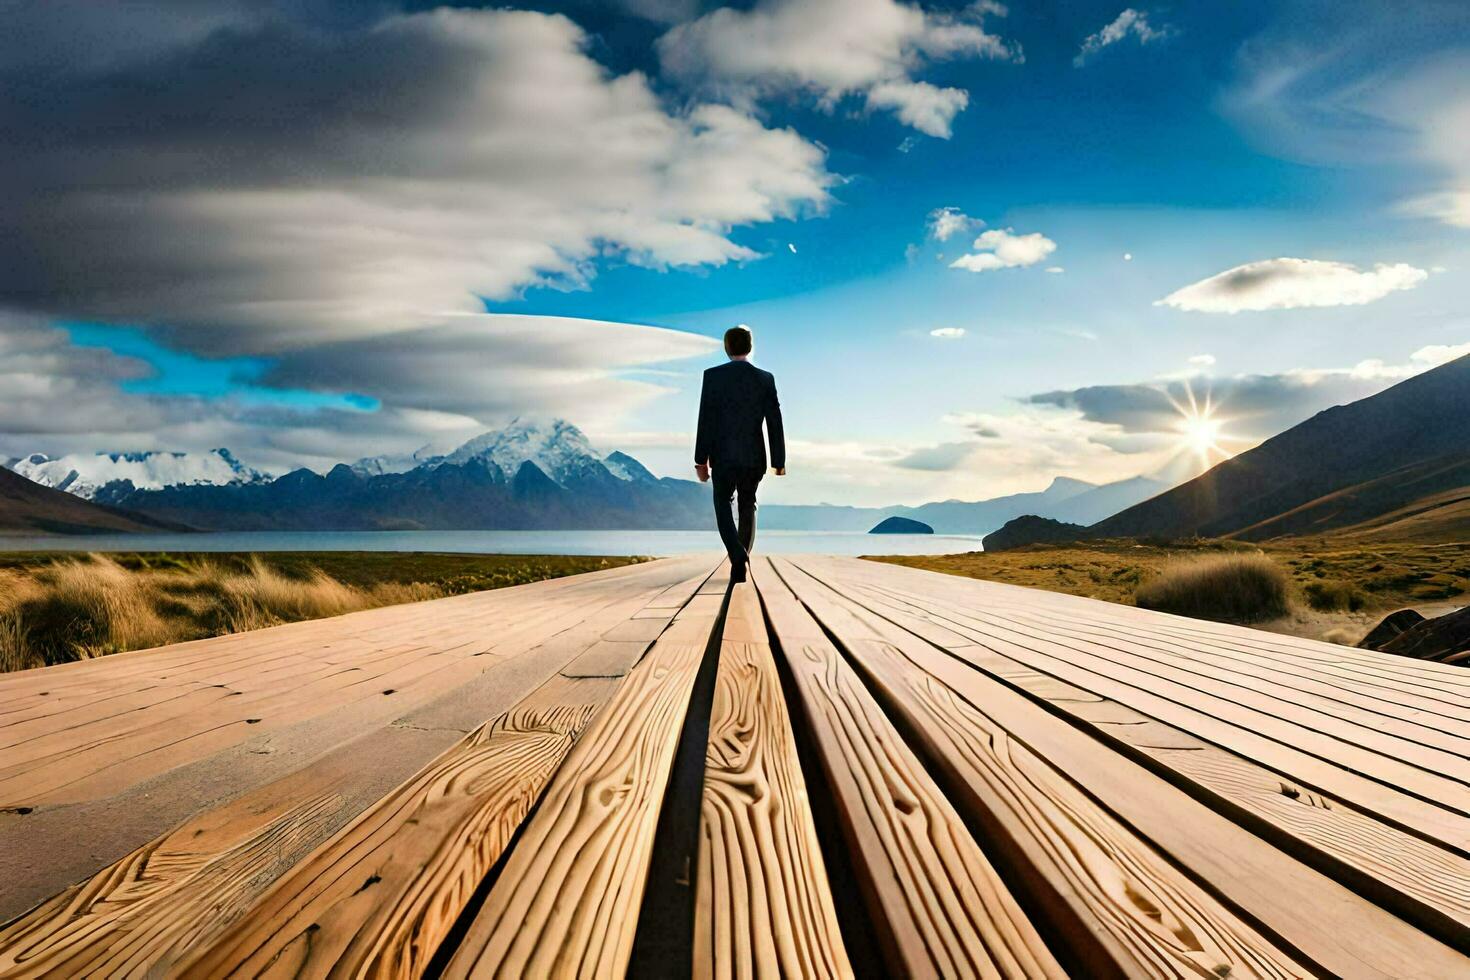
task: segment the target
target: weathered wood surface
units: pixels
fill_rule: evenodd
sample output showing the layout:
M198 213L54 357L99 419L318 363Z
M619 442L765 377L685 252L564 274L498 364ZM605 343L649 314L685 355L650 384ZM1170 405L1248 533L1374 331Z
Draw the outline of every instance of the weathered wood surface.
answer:
M722 597L714 591L696 595L678 614L568 755L446 968L444 977L619 976L624 972L631 952L647 866L663 795L691 687L718 619Z
M1013 880L1021 881L1031 904L1044 912L1047 926L1061 935L1072 971L1095 977L1179 976L1240 973L1279 977L1300 976L1301 965L1170 863L1070 778L1084 762L1068 754L1050 758L1010 731L993 713L1001 688L984 689L984 678L918 638L871 614L783 560L775 563L790 587L837 638L878 691L881 701L910 731L917 748L942 772L950 798L980 829ZM1144 793L1160 788L1144 783L1134 789Z
M1278 936L1316 972L1350 976L1462 976L1470 963L1449 947L1470 948L1470 935L1457 920L1466 898L1465 880L1456 881L1454 855L1416 849L1370 858L1360 839L1338 853L1356 852L1364 872L1380 886L1358 895L1336 878L1286 854L1255 834L1259 826L1234 822L1239 812L1218 813L1196 802L1204 794L1191 778L1189 793L1174 783L1148 778L1148 773L1117 754L1112 746L1065 722L1033 700L963 658L963 650L994 641L992 635L977 639L954 628L962 624L937 617L909 614L862 588L862 583L907 583L908 594L969 594L965 606L979 616L1005 603L1009 589L995 593L984 584L907 570L875 576L871 564L817 559L796 563L831 581L832 589L799 571L792 572L857 637L865 630L882 639L854 639L852 654L880 674L897 651L949 688L956 697L996 723L1006 738L1019 740L1130 825L1135 833L1222 899ZM1435 880L1432 899L1447 915L1434 936L1409 925L1379 904L1388 891L1403 896L1405 874ZM1375 861L1403 862L1397 885L1370 869ZM911 672L889 671L882 683L913 686ZM1220 699L1181 689L1179 699L1216 706ZM1429 842L1441 850L1459 837L1454 834ZM1464 834L1464 821L1451 825ZM841 638L844 631L827 623ZM1152 614L1136 611L1142 621Z
M768 617L796 687L841 820L849 855L863 886L872 922L879 931L891 974L905 976L986 977L1066 977L1046 945L955 810L848 663L766 560L759 559L752 567Z
M1470 968L1470 676L1459 668L877 563L815 556L755 561L750 584L731 589L710 558L679 559L0 676L0 916L0 976L621 976L642 928L667 932L670 922L639 922L645 892L688 913L693 962L664 965L708 977L895 975L958 977L1466 977ZM647 879L666 816L702 829L692 883ZM715 683L708 742L685 716L701 664ZM690 744L705 746L703 793L682 795Z
M584 717L587 699L608 693L583 674L583 656L596 651L603 667L611 666L601 637L636 613L671 595L689 597L708 572L671 587L663 586L664 578L633 580L638 592L608 607L588 606L585 621L530 648L484 678L495 683L473 686L471 704L434 704L383 731L348 743L299 771L199 817L134 852L0 931L0 948L10 952L17 975L85 969L106 973L140 962L166 968L244 914L268 885L375 798L363 785L381 785L382 769L408 760L394 757L395 741L407 739L420 751L463 738L457 747L377 805L324 851L311 856L289 879L323 884L348 852L363 861L388 864L394 855L394 819L419 827L427 810L443 825L458 799L424 801L413 794L448 795L455 789L483 790L490 757L517 761L565 740L535 727L541 717L546 731L560 733ZM468 736L462 733L500 705L512 703L540 683L541 689L513 709ZM513 791L489 789L509 814L518 802ZM648 644L618 644L629 661ZM208 903L209 915L180 915L180 910ZM376 903L358 898L353 909L368 914ZM546 690L560 687L563 698L547 700ZM513 779L513 787L535 796L526 783ZM329 904L334 894L328 887L317 902ZM391 883L370 896L381 902ZM361 841L370 832L375 850ZM662 623L675 611L665 606Z
M852 969L842 940L791 727L754 586L748 583L734 586L723 631L708 736L698 866L693 970L696 977L727 978L756 976L851 977Z
M949 648L955 656L1028 693L1090 730L1095 737L1129 753L1217 809L1251 824L1253 830L1327 874L1362 891L1416 924L1450 939L1470 929L1470 859L1384 823L1343 801L1323 794L1191 734L1089 690L1036 670L1007 654L1025 652L1016 639L997 627L978 634L967 625L974 622L961 607L932 599L922 604L885 593L872 600L872 607L901 623L908 617L928 615L928 621L951 628L978 642Z

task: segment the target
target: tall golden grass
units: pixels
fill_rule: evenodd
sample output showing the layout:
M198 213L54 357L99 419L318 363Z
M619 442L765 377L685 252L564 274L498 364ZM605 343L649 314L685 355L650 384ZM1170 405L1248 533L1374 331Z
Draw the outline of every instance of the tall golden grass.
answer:
M25 573L0 570L0 671L18 670L343 613L390 604L434 598L445 593L439 587L423 584L381 583L366 588L347 585L313 568L300 577L286 576L254 555L243 569L233 569L205 561L180 567L129 569L104 556L62 560Z
M1249 554L1228 554L1169 562L1158 575L1142 584L1134 594L1137 606L1198 618L1237 623L1252 623L1284 616L1290 610L1287 572L1263 553Z

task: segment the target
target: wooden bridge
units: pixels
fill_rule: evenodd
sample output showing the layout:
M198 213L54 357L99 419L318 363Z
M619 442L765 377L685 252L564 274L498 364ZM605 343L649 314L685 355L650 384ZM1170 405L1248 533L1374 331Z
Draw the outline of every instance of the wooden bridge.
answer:
M0 676L0 921L0 976L542 976L1287 977L1468 978L1470 963L1470 672L1447 666L858 560L813 557L757 561L752 584L729 588L712 560L677 559Z

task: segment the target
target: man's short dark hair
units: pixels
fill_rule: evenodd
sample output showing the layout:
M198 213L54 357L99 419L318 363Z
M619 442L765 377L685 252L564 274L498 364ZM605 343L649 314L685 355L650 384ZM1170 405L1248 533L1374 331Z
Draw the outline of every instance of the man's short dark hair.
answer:
M740 356L749 355L753 347L753 338L751 330L743 325L738 325L727 330L724 335L724 347L727 354L731 356Z

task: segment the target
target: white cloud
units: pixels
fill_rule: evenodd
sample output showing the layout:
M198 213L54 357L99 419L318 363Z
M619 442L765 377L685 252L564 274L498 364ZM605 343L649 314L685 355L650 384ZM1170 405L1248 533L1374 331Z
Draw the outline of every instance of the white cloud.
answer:
M520 414L592 418L600 426L614 425L648 400L670 393L669 372L640 370L718 352L718 340L679 331L625 323L505 314L449 315L393 333L341 340L283 354L261 383L314 391L357 392L381 401L378 411L304 410L245 404L233 399L147 395L123 390L122 382L152 374L146 364L99 349L73 346L64 332L28 317L0 314L0 456L45 453L148 450L201 451L225 445L248 464L277 471L304 465L322 468L362 456L453 444Z
M950 267L977 272L1034 265L1046 259L1056 248L1056 243L1040 233L1015 234L1013 228L985 230L973 243L974 252L964 255L950 263Z
M695 89L740 103L796 91L814 96L820 106L830 109L847 96L862 96L868 108L893 110L903 123L929 135L948 139L954 116L965 108L969 98L964 90L938 87L914 77L932 62L964 58L1019 59L1019 51L985 30L984 17L1005 14L1005 7L989 0L974 3L957 13L934 12L894 0L763 0L747 11L725 6L672 29L657 42L664 73Z
M1175 291L1154 304L1190 311L1231 314L1244 311L1361 305L1381 299L1394 291L1412 289L1427 279L1428 272L1406 264L1378 264L1371 270L1363 270L1346 263L1284 257L1244 264Z
M879 82L867 91L866 105L871 109L892 109L903 123L927 135L948 140L952 134L952 120L968 106L969 96L965 90L954 88L941 88L926 82L902 81Z
M931 337L943 339L959 339L964 337L966 333L965 328L953 327L942 327L931 330L929 333Z
M1065 272L1064 266L1049 266L1045 271L1052 274L1061 274Z
M1203 367L1208 367L1216 364L1216 356L1209 354L1201 354L1188 357L1188 362L1192 365Z
M972 230L984 226L984 221L968 216L956 207L946 206L935 209L928 214L926 222L929 236L937 241L946 241L957 234L966 234Z
M1416 216L1432 218L1452 226L1462 228L1470 228L1470 190L1449 190L1424 195L1410 199L1401 205L1401 209L1404 213Z
M523 11L442 9L324 33L283 20L240 25L230 35L191 40L176 58L111 64L99 74L48 73L46 118L15 108L24 86L0 86L0 113L12 180L0 218L0 303L58 316L138 323L198 352L266 354L346 337L406 329L435 312L482 310L481 297L508 298L532 284L582 285L609 254L648 267L720 265L759 257L730 237L733 228L825 209L833 182L823 149L788 129L769 128L746 112L718 103L668 109L641 73L613 75L587 54L589 38L567 18Z
M1405 363L1390 363L1380 359L1366 359L1349 368L1323 369L1298 369L1288 373L1309 383L1316 383L1326 378L1345 377L1368 381L1396 381L1410 377L1470 354L1470 342L1457 345L1430 345L1414 351Z
M1124 40L1130 36L1135 37L1142 46L1168 37L1175 32L1168 25L1156 29L1149 23L1147 14L1132 8L1126 8L1114 20L1084 40L1078 53L1074 59L1074 66L1081 67L1091 58L1104 48Z
M1124 253L1123 257L1124 261L1129 261L1130 263L1133 259L1132 253Z

